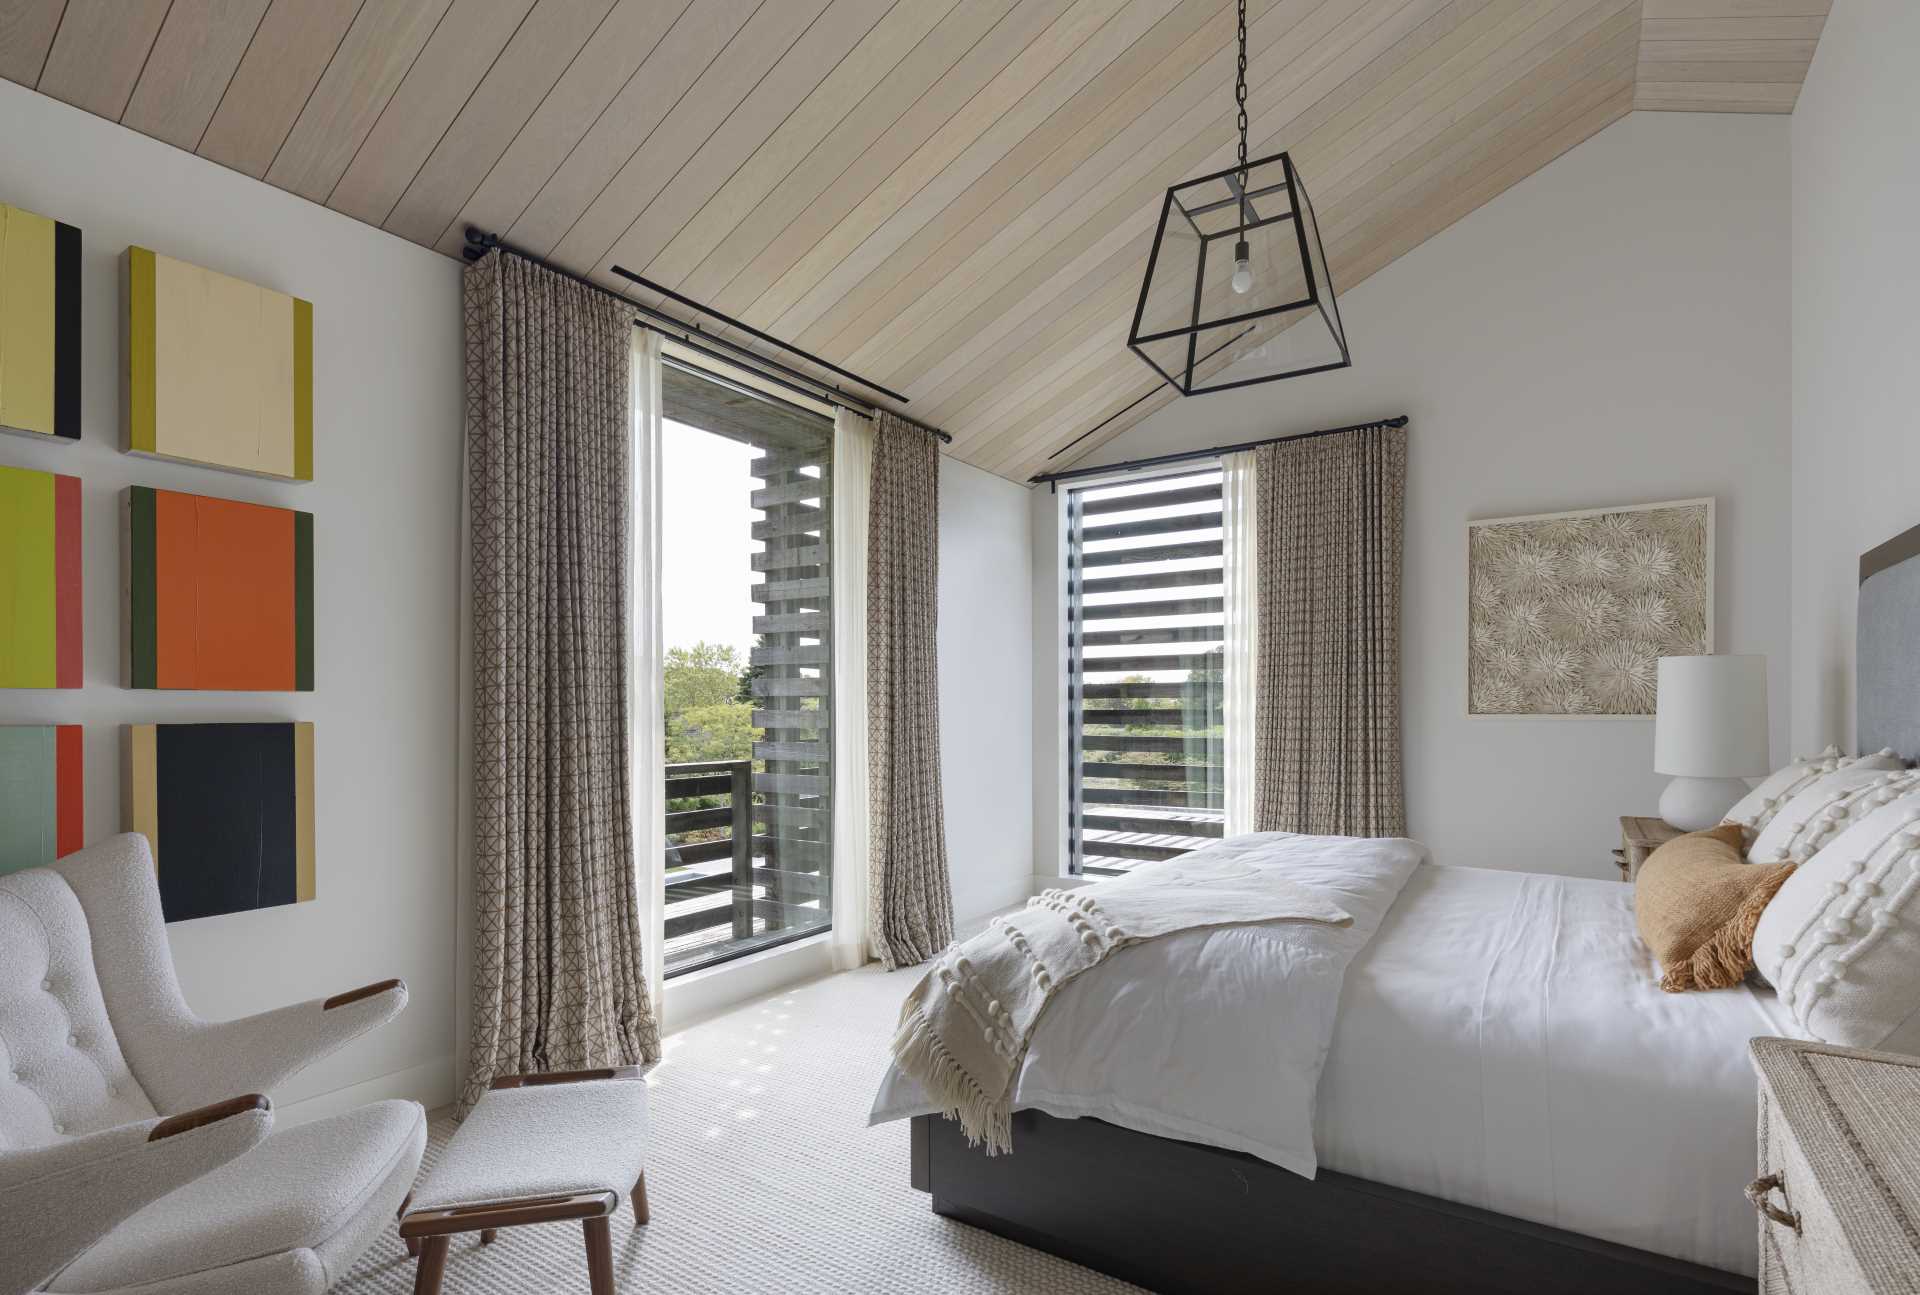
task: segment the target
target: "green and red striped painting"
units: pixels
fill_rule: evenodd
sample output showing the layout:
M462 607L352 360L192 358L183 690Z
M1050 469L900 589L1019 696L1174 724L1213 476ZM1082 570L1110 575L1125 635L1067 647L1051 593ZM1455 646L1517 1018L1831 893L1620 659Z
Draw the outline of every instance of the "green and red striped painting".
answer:
M80 849L84 842L83 739L79 725L53 726L0 726L0 874L41 866Z
M130 688L154 689L308 691L314 687L313 519L310 513L142 487L130 487L125 500L128 571L127 659Z

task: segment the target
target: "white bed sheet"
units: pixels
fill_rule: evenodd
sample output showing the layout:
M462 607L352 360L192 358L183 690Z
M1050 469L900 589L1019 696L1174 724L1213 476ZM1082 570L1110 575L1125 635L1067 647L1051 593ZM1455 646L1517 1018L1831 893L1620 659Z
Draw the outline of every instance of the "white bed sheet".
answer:
M1631 887L1617 882L1429 865L1416 871L1368 948L1350 964L1316 1107L1315 1142L1325 1168L1727 1270L1755 1272L1755 1218L1741 1191L1755 1174L1756 1086L1745 1045L1755 1035L1784 1033L1771 994L1746 988L1666 995L1634 926Z

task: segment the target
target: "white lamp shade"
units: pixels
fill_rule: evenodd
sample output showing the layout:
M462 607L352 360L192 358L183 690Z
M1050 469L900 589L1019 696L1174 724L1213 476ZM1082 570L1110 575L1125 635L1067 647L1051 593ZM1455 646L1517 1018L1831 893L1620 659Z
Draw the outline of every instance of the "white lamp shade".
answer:
M1655 772L1677 777L1728 778L1763 775L1771 771L1765 656L1759 655L1697 655L1660 658L1658 662L1655 750Z

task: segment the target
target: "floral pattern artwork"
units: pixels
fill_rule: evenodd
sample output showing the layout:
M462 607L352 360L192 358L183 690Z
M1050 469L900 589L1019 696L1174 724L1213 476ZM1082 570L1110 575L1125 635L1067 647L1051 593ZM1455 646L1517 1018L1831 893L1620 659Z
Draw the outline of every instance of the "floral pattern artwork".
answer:
M1475 715L1653 715L1658 657L1712 652L1713 500L1698 500L1474 522L1469 526L1469 713Z

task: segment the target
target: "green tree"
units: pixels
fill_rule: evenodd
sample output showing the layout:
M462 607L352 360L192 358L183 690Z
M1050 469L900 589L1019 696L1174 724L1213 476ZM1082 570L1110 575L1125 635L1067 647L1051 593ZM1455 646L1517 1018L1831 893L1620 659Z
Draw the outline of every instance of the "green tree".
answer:
M752 726L752 704L737 699L744 667L738 652L731 646L701 642L692 646L668 649L664 663L664 729L665 759L668 765L752 759L754 742L763 735ZM670 798L668 812L723 806L728 803L725 795ZM727 828L705 828L675 835L676 844L687 844L724 838Z
M692 708L722 704L735 700L743 667L737 651L730 645L711 644L703 641L692 646L667 649L664 662L664 703L668 720Z
M751 705L754 701L752 686L754 680L764 674L766 667L762 665L750 664L738 675L738 688L734 700ZM765 636L756 636L755 643L756 648L765 647Z
M753 743L760 733L752 725L751 706L729 700L721 703L690 707L667 719L666 758L668 763L708 762L751 758Z

